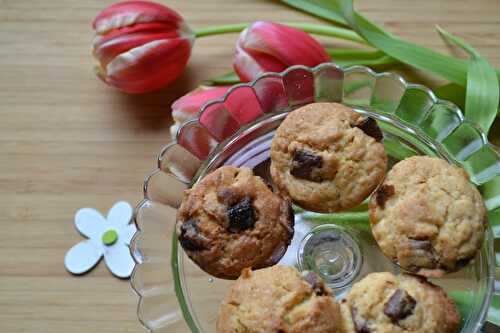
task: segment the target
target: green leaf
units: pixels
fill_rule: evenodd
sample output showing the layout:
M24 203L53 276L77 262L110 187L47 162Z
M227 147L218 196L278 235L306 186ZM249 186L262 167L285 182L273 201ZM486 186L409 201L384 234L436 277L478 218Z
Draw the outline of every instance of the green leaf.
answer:
M454 83L450 83L439 87L434 90L435 93L438 98L452 102L463 110L465 109L465 98L466 92L465 88L461 86Z
M500 238L500 209L494 209L488 211L488 221L490 226L491 226L495 240Z
M368 211L359 211L355 212L349 212L329 214L324 214L312 212L307 212L303 213L303 217L306 219L320 224L331 223L342 226L351 227L362 230L369 231L370 229L369 215Z
M212 86L225 85L229 85L239 83L241 82L240 79L235 72L232 71L227 73L211 79L204 82L204 85Z
M354 223L352 222L368 223L369 219L368 212L364 211L365 212L350 212L338 213L326 214L311 212L305 212L304 215L305 218L310 219L321 221L334 222L347 222Z
M467 84L465 106L465 117L471 121L478 124L487 135L491 126L497 115L499 99L499 86L497 77L494 68L474 49L464 41L439 27L436 28L444 40L448 41L458 46L463 49L470 55L471 59L468 66L467 77Z
M500 295L494 294L491 301L489 310L487 318L487 322L488 321L497 325L500 326Z
M354 30L363 37L372 45L392 57L402 62L415 67L419 69L428 71L460 85L466 86L467 68L468 62L464 60L438 53L427 48L423 47L401 40L379 26L371 22L353 9L352 0L305 0L299 1L281 0L289 5L312 15L317 16L338 23L338 15L342 16ZM496 74L500 79L500 70L496 70Z
M352 0L335 0L339 5L340 10L345 19L349 22L350 26L369 42L374 46L383 51L387 54L403 62L420 69L429 71L446 79L452 82L462 85L466 85L466 74L467 62L463 60L441 54L427 48L416 45L391 36L382 29L354 11Z
M468 318L470 312L473 305L474 296L472 292L468 291L450 291L449 295L455 302L455 304L460 314L461 322L461 326L462 328L465 321L465 318Z
M345 49L331 48L326 48L327 53L332 57L332 61L338 65L343 67L347 67L356 65L373 66L385 65L397 63L397 60L386 55L380 51L374 51Z
M311 0L282 0L282 2L290 6L298 9L315 15L321 18L340 24L346 25L347 23L343 16L339 14L339 10L337 5L333 1Z
M397 140L391 137L386 137L383 142L386 149L388 155L393 158L397 160L402 160L409 157L416 155L417 155L417 152L411 149L405 145L403 145Z

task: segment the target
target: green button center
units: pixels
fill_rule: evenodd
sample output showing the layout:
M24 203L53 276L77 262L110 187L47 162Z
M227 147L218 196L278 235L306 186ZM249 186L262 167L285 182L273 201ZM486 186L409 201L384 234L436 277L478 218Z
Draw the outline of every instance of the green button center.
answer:
M109 246L114 244L118 239L118 235L116 231L111 229L107 231L102 235L102 241L105 245Z

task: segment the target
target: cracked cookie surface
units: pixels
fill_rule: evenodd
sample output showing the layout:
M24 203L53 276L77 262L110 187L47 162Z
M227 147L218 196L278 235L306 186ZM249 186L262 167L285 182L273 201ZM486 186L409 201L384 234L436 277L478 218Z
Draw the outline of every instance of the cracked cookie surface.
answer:
M177 233L179 241L188 256L201 268L213 276L228 279L236 279L244 268L250 267L255 268L265 267L275 264L285 252L293 236L294 215L290 203L271 191L262 178L254 175L251 169L223 166L208 175L186 192L177 214Z
M217 323L217 333L261 333L265 332L296 333L340 333L341 322L339 305L331 295L330 291L319 278L312 273L302 277L295 268L286 266L277 265L272 267L254 271L246 269L232 287L220 307Z
M346 297L340 303L345 333L451 333L457 332L460 320L454 301L439 287L418 276L404 274L399 277L385 271L384 273L371 273L354 285Z
M455 271L463 267L473 258L482 244L487 223L486 210L479 191L469 181L467 173L462 169L451 165L439 158L424 156L414 156L399 162L389 171L383 183L372 196L369 205L373 236L384 253L406 270L422 275L439 277L447 272Z
M362 202L375 188L384 177L387 166L387 156L382 142L383 135L375 120L362 116L346 106L335 103L313 103L292 111L278 128L271 147L271 175L274 183L280 191L305 209L322 212L333 212L353 208Z

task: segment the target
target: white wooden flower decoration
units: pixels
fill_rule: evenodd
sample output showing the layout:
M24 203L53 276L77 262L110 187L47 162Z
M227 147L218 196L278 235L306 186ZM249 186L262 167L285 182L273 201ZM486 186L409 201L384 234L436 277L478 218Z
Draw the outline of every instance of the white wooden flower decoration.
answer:
M108 213L107 218L103 217L98 211L92 208L83 208L77 211L75 218L75 224L78 231L88 239L82 241L71 248L66 254L64 263L68 271L74 274L82 274L87 272L97 265L104 255L105 262L111 273L120 278L129 278L135 265L129 250L129 245L132 238L136 231L135 223L131 223L133 212L132 206L128 202L121 201L114 204Z

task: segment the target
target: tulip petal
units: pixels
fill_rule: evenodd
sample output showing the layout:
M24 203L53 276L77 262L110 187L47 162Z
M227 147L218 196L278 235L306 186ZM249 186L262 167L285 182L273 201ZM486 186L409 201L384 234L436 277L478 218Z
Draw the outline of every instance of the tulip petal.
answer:
M148 43L157 40L163 39L176 38L180 36L179 32L173 28L160 23L149 23L147 24L140 24L116 30L101 37L99 35L94 39L93 46L93 54L104 67L106 65L118 55L131 49Z
M242 79L247 81L253 79L257 74L257 67L261 72L268 71L274 71L279 72L292 65L304 65L312 67L331 60L323 47L313 38L308 34L300 30L276 23L268 22L254 22L246 31L242 32L237 43L237 51L234 64L235 71L239 74Z
M88 238L95 239L99 238L106 226L106 219L102 216L100 212L92 208L83 208L78 210L75 216L75 225L78 231L84 236Z
M128 203L124 201L119 202L115 203L108 213L107 218L108 224L109 222L109 227L119 230L128 225L132 218L133 214L133 210L132 206Z
M114 245L106 248L104 254L105 261L111 273L120 278L128 278L131 274L135 265L128 246L123 243L119 242Z
M106 81L124 91L132 93L137 93L156 90L166 85L174 80L183 72L190 54L191 44L191 40L184 38L157 40L132 49L119 55L106 66L106 70L107 74Z
M289 67L288 65L280 61L279 59L265 53L253 50L247 50L247 53L254 59L258 59L258 63L261 68L262 72L279 72L283 71Z
M103 255L101 247L91 240L86 240L77 244L70 249L65 256L64 263L67 270L74 274L82 274L88 271L97 265Z
M163 5L147 1L124 1L112 5L103 10L95 19L93 23L93 27L99 34L103 34L113 29L129 26L139 23L152 22L167 22L176 24L182 21L182 17L177 13L171 9Z
M250 56L245 50L238 46L237 45L233 66L234 69L242 81L246 82L250 81L256 77L263 72L260 66L255 59Z
M271 55L279 59L288 66L300 64L312 67L330 60L330 58L323 47L311 36L304 31L276 23L259 21L254 23L249 29L245 39L242 42L242 47L246 49L258 51Z
M218 99L222 97L227 91L231 87L227 86L228 87L220 87L197 89L193 91L188 94L181 97L175 101L172 105L172 116L174 121L181 123L185 122L194 118L200 110L203 105L208 101Z

